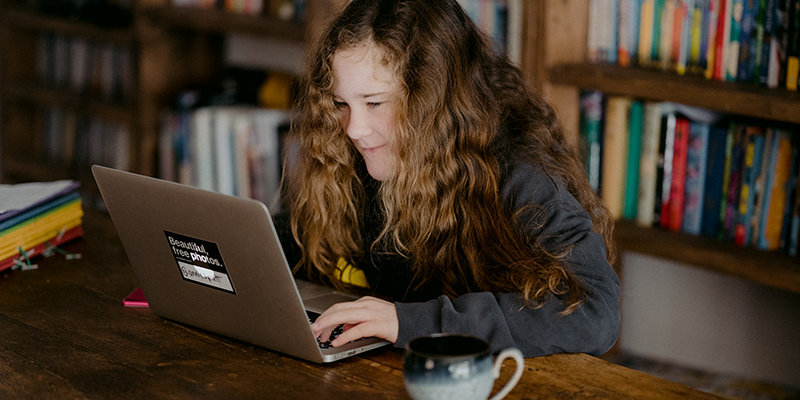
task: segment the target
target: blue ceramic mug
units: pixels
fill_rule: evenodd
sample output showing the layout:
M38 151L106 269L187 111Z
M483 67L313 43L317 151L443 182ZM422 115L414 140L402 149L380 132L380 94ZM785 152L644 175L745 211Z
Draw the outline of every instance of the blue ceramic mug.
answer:
M507 358L514 358L516 362L516 371L507 384L491 400L499 400L506 396L518 382L524 369L524 361L521 352L514 347L502 351L494 362L489 344L484 340L471 336L451 334L435 334L414 339L406 345L403 362L403 371L405 387L411 398L415 400L444 400L448 399L459 400L486 400L492 391L495 381L499 376L503 360Z

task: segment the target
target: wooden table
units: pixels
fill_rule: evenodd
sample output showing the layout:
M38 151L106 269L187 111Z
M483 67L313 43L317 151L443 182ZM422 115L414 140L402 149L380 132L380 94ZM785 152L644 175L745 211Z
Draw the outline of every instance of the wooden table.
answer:
M248 399L406 399L402 376L402 351L390 347L328 365L317 365L156 317L149 309L122 307L122 299L138 284L107 214L89 210L83 222L85 236L63 247L68 251L82 254L82 259L69 261L61 256L34 259L39 269L7 271L0 276L0 399ZM526 359L526 367L521 381L507 399L565 399L584 398L615 399L720 398L687 387L606 362L582 353ZM495 388L495 393L510 375L514 365L507 365Z

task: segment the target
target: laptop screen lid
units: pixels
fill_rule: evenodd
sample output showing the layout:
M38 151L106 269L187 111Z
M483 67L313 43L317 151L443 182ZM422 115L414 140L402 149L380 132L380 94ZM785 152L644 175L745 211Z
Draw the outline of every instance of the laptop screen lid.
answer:
M297 285L286 260L267 208L259 201L225 195L175 183L95 165L91 169L135 274L152 310L156 315L314 362L331 361L389 343L377 340L358 341L335 349L321 350L311 328ZM316 304L316 312L327 307L318 300L332 298L322 286L301 282L302 291L316 295L308 301ZM336 291L335 301L351 300L356 298Z

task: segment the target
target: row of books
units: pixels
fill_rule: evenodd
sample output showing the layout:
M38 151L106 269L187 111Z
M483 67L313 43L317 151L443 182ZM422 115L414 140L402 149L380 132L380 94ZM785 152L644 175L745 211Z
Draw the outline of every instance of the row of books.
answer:
M160 154L160 174L161 178L231 195L257 199L270 206L272 212L278 211L279 203L277 199L282 173L282 162L283 145L281 141L283 131L288 128L289 115L286 111L249 105L219 105L201 107L189 110L167 112L163 117L159 148Z
M99 164L123 170L129 170L131 166L131 135L129 126L81 113L68 108L56 107L47 107L42 110L42 115L40 119L44 125L37 136L33 138L33 153L42 155L45 159L67 165L85 166L95 164Z
M491 38L497 51L508 56L511 61L519 63L521 56L521 34L522 12L522 0L458 0L459 3L472 20Z
M39 254L50 255L57 251L64 252L58 246L82 235L82 220L83 214L81 200L78 190L79 184L73 181L40 182L11 185L0 185L0 198L4 199L0 215L0 271L8 269L32 269L37 266L30 260Z
M673 103L644 101L618 96L608 96L596 91L584 91L581 95L581 135L587 169L591 182L615 217L634 220L641 225L715 238L768 251L779 250L796 256L800 223L800 194L797 190L800 166L800 126L736 119Z
M306 0L173 0L172 5L178 7L193 7L207 9L216 9L221 11L254 16L268 15L277 17L283 20L302 20L305 16Z
M800 0L591 0L587 52L589 62L615 63L623 66L636 65L705 76L709 79L724 81L751 83L772 88L784 88L797 91L798 71L800 67Z
M62 90L66 89L74 94L91 96L119 103L131 103L135 98L135 66L132 51L130 47L108 42L97 41L81 36L47 32L39 35L37 42L37 73L39 81L44 85Z

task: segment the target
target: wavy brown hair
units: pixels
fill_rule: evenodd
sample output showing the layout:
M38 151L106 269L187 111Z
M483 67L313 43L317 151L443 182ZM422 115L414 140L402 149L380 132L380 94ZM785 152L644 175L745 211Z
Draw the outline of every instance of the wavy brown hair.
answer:
M568 145L552 107L529 90L519 69L497 54L455 0L354 0L331 24L309 52L299 98L300 120L298 126L300 151L289 191L292 231L303 252L298 268L305 267L309 276L342 287L334 273L340 256L356 264L365 256L362 235L367 198L360 169L361 156L344 131L339 111L334 103L332 61L336 51L372 44L381 51L385 65L399 77L402 93L397 102L396 164L392 176L381 183L378 193L385 223L373 249L399 254L412 260L416 287L437 279L446 295L453 297L475 290L522 293L528 306L541 306L550 293L563 297L569 313L583 301L586 290L562 263L570 248L547 253L531 233L543 226L518 226L519 214L532 212L542 218L541 207L529 206L515 212L501 197L501 174L504 166L503 151L498 148L498 136L501 131L515 148L562 183L590 214L595 231L605 237L607 260L613 264L616 254L610 237L613 224L610 215L588 183L576 151Z

